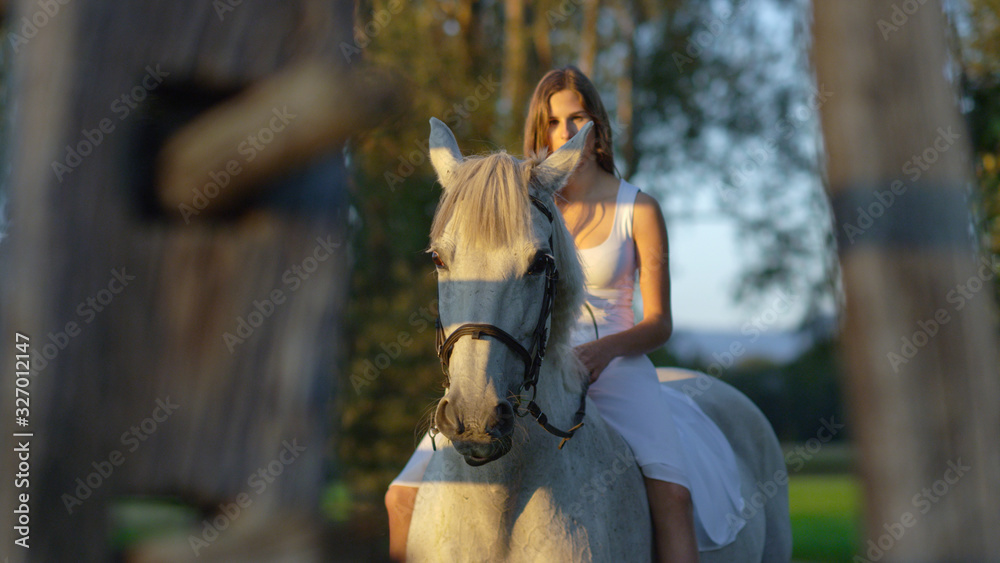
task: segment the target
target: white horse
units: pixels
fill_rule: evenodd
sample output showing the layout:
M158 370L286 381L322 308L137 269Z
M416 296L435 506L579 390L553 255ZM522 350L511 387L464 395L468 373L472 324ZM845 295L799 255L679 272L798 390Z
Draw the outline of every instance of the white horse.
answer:
M432 226L430 250L439 275L439 351L448 387L434 414L437 448L428 466L415 503L407 548L409 561L649 561L652 554L651 522L642 477L626 442L604 423L588 399L582 427L572 433L585 392L583 371L569 344L569 334L583 300L583 275L573 242L552 199L577 165L590 125L544 161L520 161L503 152L463 159L453 134L441 121L431 119L431 159L444 190ZM698 403L728 437L738 459L744 498L764 487L776 490L742 512L747 522L734 544L702 555L702 561L788 561L791 543L783 457L770 425L748 399L719 380L688 380ZM524 413L532 404L541 408L552 432L573 437L560 449L560 439Z

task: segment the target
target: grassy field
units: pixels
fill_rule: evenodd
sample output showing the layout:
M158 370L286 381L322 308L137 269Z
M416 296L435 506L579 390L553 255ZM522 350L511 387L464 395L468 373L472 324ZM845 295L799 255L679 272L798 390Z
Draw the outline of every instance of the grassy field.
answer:
M789 483L790 505L794 541L793 554L795 561L823 563L849 563L857 552L861 506L861 496L855 476L844 473L827 474L792 475Z
M793 533L793 557L796 563L851 563L854 555L858 554L861 496L856 478L846 471L845 455L830 445L824 456L811 461L803 473L792 473L789 484L790 504ZM192 509L166 500L137 499L117 502L112 517L114 523L113 544L121 550L136 542L167 534L180 534L182 539L195 528L202 517ZM358 560L374 560L387 551L385 516L380 502L357 502L342 482L327 487L322 501L323 511L332 530L348 533L348 540L366 553Z

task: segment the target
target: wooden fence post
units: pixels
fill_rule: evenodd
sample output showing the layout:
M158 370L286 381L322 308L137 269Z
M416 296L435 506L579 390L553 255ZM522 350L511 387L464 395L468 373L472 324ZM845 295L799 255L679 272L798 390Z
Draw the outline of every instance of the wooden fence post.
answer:
M0 371L4 480L18 467L12 450L25 442L30 450L30 486L0 488L3 551L14 561L109 561L110 505L125 495L168 495L205 511L173 559L332 560L313 551L321 487L326 477L336 362L343 353L340 322L348 280L346 172L341 150L345 127L326 106L335 105L358 126L360 116L378 114L385 95L337 97L362 83L346 77L354 58L341 54L345 44L355 50L352 2L312 0L257 2L172 0L47 2L14 1L10 21L34 23L10 28L9 100L5 100L8 233L0 244ZM207 127L191 138L214 150L217 166L208 161L187 192L173 184L178 165L160 152L173 135L225 105L239 111L218 115L230 127ZM255 85L305 60L339 78L313 81L319 89L270 90L249 96ZM16 332L30 337L30 414L24 427L15 426L14 381ZM30 549L16 548L18 494L29 494ZM283 534L296 547L282 553L267 541ZM254 193L229 200L237 185ZM208 203L227 201L221 214Z
M851 428L859 450L859 469L864 482L866 528L858 561L995 561L1000 550L1000 489L995 485L1000 471L1000 381L998 377L997 320L991 288L995 271L975 253L966 198L970 183L969 140L958 111L955 91L945 77L955 69L947 63L942 6L937 0L814 1L814 58L819 83L834 94L821 108L830 193L836 219L847 304L843 354L847 370L845 385Z

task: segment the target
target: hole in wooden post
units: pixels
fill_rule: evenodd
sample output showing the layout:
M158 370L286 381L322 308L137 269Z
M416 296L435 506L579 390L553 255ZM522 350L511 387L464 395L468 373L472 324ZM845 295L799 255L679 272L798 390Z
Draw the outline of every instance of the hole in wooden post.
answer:
M311 134L309 119L296 108L277 103L265 105L246 103L246 87L210 88L191 81L163 83L151 98L141 119L133 148L138 190L137 206L145 219L189 223L200 221L224 221L237 219L249 210L263 207L273 211L312 216L337 216L346 209L347 175L341 145L334 145L315 151L311 158L295 160L296 152L288 148L290 138ZM209 139L205 144L215 150L194 175L177 165L178 132L186 132L191 139L189 125L198 123L196 140ZM270 172L261 173L259 163L266 159L270 161Z
M184 219L179 209L174 212L163 208L157 193L157 162L163 146L172 135L211 108L237 95L243 89L239 87L213 88L200 85L193 81L172 81L168 79L155 91L150 93L149 99L137 121L138 125L135 135L135 141L132 145L130 158L134 165L137 207L144 218L149 220L166 219L171 220ZM234 212L231 216L239 214Z
M185 502L178 497L156 496L129 496L115 499L110 506L110 542L116 553L128 552L146 543L166 537L184 537L198 524L205 514L205 510Z

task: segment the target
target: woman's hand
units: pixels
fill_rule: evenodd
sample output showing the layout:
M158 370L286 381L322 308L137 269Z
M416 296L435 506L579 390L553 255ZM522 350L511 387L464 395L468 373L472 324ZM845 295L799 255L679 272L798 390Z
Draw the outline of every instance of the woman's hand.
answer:
M596 340L579 345L574 348L575 353L587 370L590 384L595 382L606 367L615 356L601 340Z

